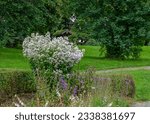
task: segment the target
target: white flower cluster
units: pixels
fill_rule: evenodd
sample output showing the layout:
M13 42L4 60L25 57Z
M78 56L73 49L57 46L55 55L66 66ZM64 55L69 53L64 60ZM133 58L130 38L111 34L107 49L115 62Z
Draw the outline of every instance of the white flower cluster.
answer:
M62 69L64 68L69 69L67 68L72 68L75 64L79 62L83 56L83 50L79 50L79 48L72 43L70 43L67 37L65 37L51 38L49 33L48 33L44 36L45 35L33 34L29 37L25 38L24 42L23 43L23 51L24 55L30 59L31 60L37 61L43 63L49 63L49 65L53 66L54 70L52 71L63 71Z

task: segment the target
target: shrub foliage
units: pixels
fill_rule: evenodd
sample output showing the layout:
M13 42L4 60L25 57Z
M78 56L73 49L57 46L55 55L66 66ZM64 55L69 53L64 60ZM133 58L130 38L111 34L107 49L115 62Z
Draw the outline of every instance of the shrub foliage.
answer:
M33 76L31 73L31 72L26 71L12 70L0 70L0 103L8 98L13 96L14 94L21 93L34 92L35 90L35 85L34 81Z

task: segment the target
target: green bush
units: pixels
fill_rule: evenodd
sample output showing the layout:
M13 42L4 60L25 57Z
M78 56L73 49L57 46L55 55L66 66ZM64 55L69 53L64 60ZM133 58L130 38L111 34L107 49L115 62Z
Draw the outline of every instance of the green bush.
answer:
M33 77L31 73L32 72L17 70L0 70L0 102L7 99L8 98L13 96L14 94L21 93L33 92L36 91L35 84Z
M129 105L128 101L125 101L129 98L134 97L135 91L135 85L133 80L131 76L127 75L106 75L102 74L102 75L97 74L92 70L87 70L87 71L80 73L76 72L63 80L60 80L60 87L58 87L58 91L60 95L61 96L56 96L59 94L49 94L49 99L45 99L49 101L49 105L47 106L108 106L111 102L112 106L129 106ZM0 104L7 100L16 94L23 93L31 93L35 92L37 87L34 81L33 76L30 71L14 70L0 70ZM41 90L41 94L43 95L46 90ZM42 101L41 101L40 101L42 105L46 103ZM35 105L37 101L34 99ZM42 88L41 84L40 89Z

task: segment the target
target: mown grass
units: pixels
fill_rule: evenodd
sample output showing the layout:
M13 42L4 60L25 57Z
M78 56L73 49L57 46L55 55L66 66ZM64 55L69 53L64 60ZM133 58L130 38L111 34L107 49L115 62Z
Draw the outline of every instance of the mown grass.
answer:
M30 67L28 61L24 56L23 58L22 50L18 49L2 48L0 50L0 68L4 68L15 69L30 69Z
M132 75L135 81L136 88L136 92L135 99L139 101L145 101L149 100L150 102L150 70L138 70L134 71L136 70L132 71L134 70L130 71L124 72L125 73Z
M141 54L141 58L137 60L115 60L104 58L104 56L100 56L99 54L101 53L99 51L100 47L98 46L80 46L81 49L85 49L85 54L83 58L79 64L75 67L81 70L84 70L88 68L89 67L93 67L97 69L98 70L104 69L121 68L128 67L145 66L149 66L150 64L150 46L148 47L143 47L143 51ZM22 54L22 50L17 49L1 48L0 51L0 68L5 68L22 69L30 69L30 67L28 61Z
M80 46L80 48L85 49L85 55L81 62L80 61L79 68L81 70L83 70L89 67L94 67L98 70L104 69L121 68L128 67L145 66L149 66L150 64L150 46L148 47L143 47L143 52L142 50L141 57L139 59L135 60L127 59L129 60L122 60L108 59L103 57L105 56L100 56L100 52L99 51L100 47L96 46L92 47L94 46Z

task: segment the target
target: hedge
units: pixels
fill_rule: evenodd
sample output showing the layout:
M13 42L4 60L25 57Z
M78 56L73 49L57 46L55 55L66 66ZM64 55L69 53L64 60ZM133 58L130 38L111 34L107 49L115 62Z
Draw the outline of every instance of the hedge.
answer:
M36 91L36 87L34 79L32 73L30 71L16 70L0 70L0 103L5 100L9 98L10 98L16 94L21 93L33 92Z
M132 77L132 76L124 74L111 74L105 75L103 74L96 77L97 78L95 82L95 84L98 90L99 88L102 89L109 90L110 95L112 92L112 95L116 95L120 97L127 97L134 98L135 94L135 83Z
M36 84L34 80L34 77L31 71L19 70L14 70L0 69L0 104L8 99L12 97L16 94L23 93L32 93L36 92ZM93 77L94 84L97 89L98 90L102 89L100 88L107 90L108 87L110 91L110 93L112 93L118 95L121 97L123 96L128 97L134 97L135 93L135 85L134 81L130 75L121 75L113 74L107 75L101 74L103 75L98 75L95 77Z

